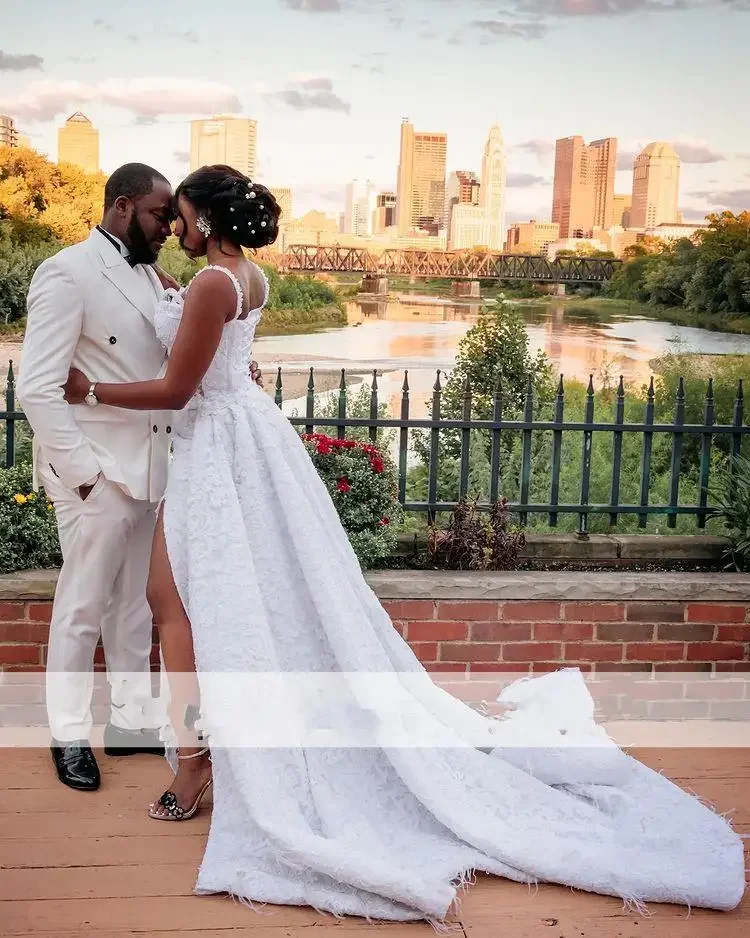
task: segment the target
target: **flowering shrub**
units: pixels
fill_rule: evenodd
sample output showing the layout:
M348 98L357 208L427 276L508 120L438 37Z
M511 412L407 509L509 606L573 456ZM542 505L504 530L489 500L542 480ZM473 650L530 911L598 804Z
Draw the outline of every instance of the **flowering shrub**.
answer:
M32 489L32 472L30 464L24 463L10 469L0 468L0 573L8 573L22 570L60 566L61 559L54 511L43 492L34 493Z
M319 434L301 436L315 467L330 493L350 542L363 567L370 567L379 559L391 554L396 542L396 528L401 519L401 508L397 498L397 484L395 470L390 459L372 444L350 439L340 440Z

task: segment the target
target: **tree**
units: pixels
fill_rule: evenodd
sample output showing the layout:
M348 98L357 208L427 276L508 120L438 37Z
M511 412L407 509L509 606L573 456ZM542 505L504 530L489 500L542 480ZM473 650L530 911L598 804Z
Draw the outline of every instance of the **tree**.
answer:
M64 243L73 243L84 239L95 224L101 219L106 178L103 173L89 174L70 164L56 165L32 149L0 146L0 219L35 221Z
M697 261L693 275L686 289L685 303L690 309L714 313L728 311L735 312L750 312L750 212L746 211L736 215L728 210L721 213L708 215L709 229L702 233L697 251Z
M62 246L60 242L51 236L48 229L29 223L14 224L8 221L0 221L0 324L7 325L24 320L26 309L26 297L31 279L38 265Z

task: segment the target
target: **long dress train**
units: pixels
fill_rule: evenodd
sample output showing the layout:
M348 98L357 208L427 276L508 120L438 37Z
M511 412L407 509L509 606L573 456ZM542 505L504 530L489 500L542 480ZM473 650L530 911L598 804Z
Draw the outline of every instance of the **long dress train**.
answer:
M312 906L327 911L388 920L443 919L474 870L525 882L550 881L639 902L663 901L725 909L736 907L744 891L743 844L725 820L661 776L617 750L603 773L579 760L555 782L528 761L506 758L491 734L502 728L434 685L365 582L331 500L295 431L270 398L247 379L247 365L261 308L227 324L216 355L193 402L176 418L173 459L164 508L166 542L175 580L191 621L205 724L213 732L214 806L210 832L196 887L197 893L229 893L250 901ZM222 715L216 694L216 675L224 688L249 675L299 675L345 674L343 712L383 717L387 702L355 681L358 674L379 675L401 702L400 728L415 745L378 742L367 747L221 744ZM170 350L181 318L183 292L168 291L156 314L157 333ZM561 712L555 676L526 682L518 696L544 706L526 712ZM546 746L550 727L530 721L524 729ZM248 701L242 720L251 725L257 713ZM239 314L243 291L227 270L237 289ZM419 744L434 737L441 745Z

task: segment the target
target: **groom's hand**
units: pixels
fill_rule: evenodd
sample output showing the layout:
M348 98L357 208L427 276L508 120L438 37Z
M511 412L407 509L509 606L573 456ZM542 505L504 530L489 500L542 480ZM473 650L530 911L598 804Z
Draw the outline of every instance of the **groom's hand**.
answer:
M166 289L171 288L177 290L181 289L179 283L158 265L154 264L153 267L154 271L157 275L161 283L162 287Z
M251 378L260 388L265 387L261 370L257 362L251 360L249 373Z

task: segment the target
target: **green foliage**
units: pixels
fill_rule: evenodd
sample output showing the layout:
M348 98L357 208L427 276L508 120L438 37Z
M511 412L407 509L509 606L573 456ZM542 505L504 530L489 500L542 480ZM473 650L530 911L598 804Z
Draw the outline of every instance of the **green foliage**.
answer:
M697 313L715 316L750 312L750 211L735 214L727 211L707 216L709 228L700 234L695 244L686 238L671 244L638 244L630 253L631 257L617 271L607 287L609 295L640 302L682 307Z
M730 557L733 564L738 571L750 571L750 460L741 456L734 459L719 475L715 494L731 541Z
M280 275L273 266L263 264L263 268L269 280L269 310L294 310L309 311L327 307L336 307L343 311L343 306L336 290L323 281L314 277L292 274Z
M32 472L30 464L22 463L11 469L0 469L0 574L32 569L55 567L60 565L61 559L54 511L42 491L35 494L32 490Z
M391 554L396 544L396 530L401 518L401 510L397 496L397 483L395 471L390 458L373 445L351 439L340 440L321 434L302 436L315 468L330 493L342 524L362 566L366 568L374 565L376 561Z
M186 286L195 275L206 263L205 257L195 261L184 253L180 246L179 241L175 236L171 236L167 240L159 255L158 264L162 268L183 286Z
M33 273L41 262L56 252L63 245L52 236L47 229L30 222L20 224L7 220L0 222L0 327L15 324L21 324L26 314L26 296Z
M491 419L493 398L499 379L502 386L505 411L518 411L522 409L529 381L540 400L548 399L552 393L551 367L543 352L531 353L528 336L522 314L508 304L501 304L483 314L460 342L455 365L445 386L442 399L442 415L457 420L463 413L464 391L468 380L472 394L472 413L478 419Z

